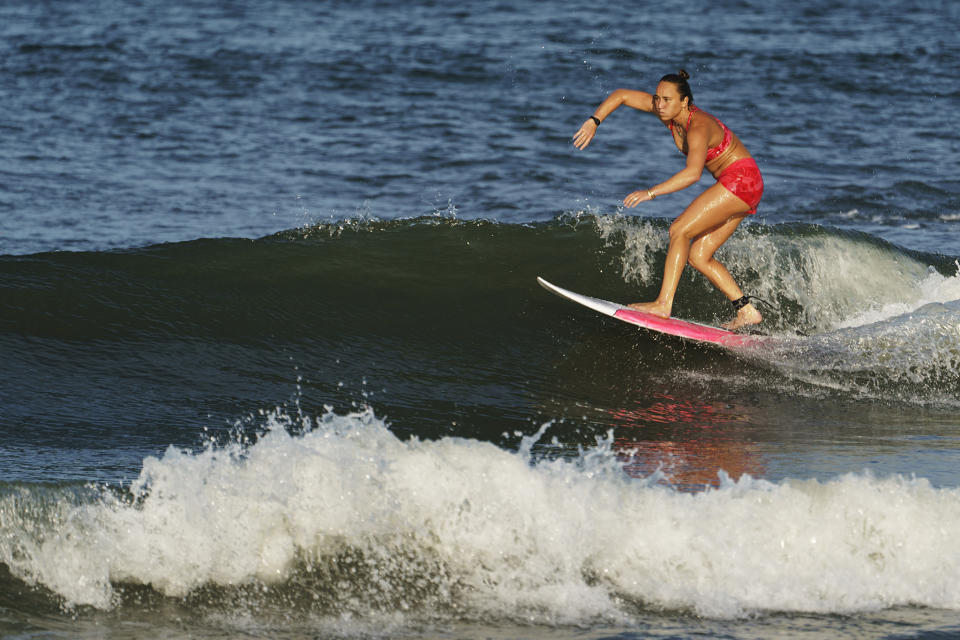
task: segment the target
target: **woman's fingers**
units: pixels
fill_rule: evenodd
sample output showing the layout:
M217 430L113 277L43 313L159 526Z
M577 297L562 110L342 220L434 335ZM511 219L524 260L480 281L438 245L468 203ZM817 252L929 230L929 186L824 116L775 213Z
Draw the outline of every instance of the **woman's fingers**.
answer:
M574 146L581 150L587 146L593 137L592 133L590 133L581 128L582 129L578 130L574 137Z
M652 199L649 196L649 192L645 190L638 190L627 195L624 199L625 207L632 208L641 202Z
M592 119L587 119L574 136L574 146L582 150L588 145L594 136L597 128Z

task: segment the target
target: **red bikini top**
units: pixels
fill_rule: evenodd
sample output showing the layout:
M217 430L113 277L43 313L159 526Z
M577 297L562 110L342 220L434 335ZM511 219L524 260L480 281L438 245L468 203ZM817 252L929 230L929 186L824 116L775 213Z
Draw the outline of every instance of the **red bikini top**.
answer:
M723 130L723 137L720 143L716 146L708 149L706 155L706 163L720 156L729 146L732 140L732 133L726 125L717 118L709 114ZM689 130L693 114L701 110L697 107L691 104L686 129L688 132ZM684 148L681 152L685 155L688 153L686 140L684 138ZM672 134L674 128L674 124L672 119L668 124Z

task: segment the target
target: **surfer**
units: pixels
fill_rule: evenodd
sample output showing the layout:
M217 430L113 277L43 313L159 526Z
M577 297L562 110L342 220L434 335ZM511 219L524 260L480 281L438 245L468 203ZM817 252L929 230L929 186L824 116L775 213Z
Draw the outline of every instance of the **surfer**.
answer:
M662 183L629 193L623 203L629 208L656 197L685 189L699 180L705 167L718 181L695 198L669 227L669 244L660 294L653 302L630 304L632 308L666 318L670 317L675 294L683 267L688 263L702 273L731 301L737 316L723 328L734 330L761 322L762 316L742 291L728 271L713 255L733 233L746 216L755 213L763 192L763 181L756 163L741 141L718 119L695 106L686 71L680 70L678 74L669 74L661 78L654 95L640 90L616 89L604 100L574 135L574 145L581 151L590 143L602 121L621 105L655 114L669 129L679 150L686 156L686 167Z

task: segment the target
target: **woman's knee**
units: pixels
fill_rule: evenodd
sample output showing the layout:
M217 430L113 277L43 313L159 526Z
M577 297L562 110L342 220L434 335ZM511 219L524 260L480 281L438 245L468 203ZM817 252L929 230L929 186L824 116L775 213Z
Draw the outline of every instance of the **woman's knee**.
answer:
M693 236L688 225L681 221L681 218L677 218L669 227L669 237L671 241L678 240L683 240L689 242L693 241Z
M688 264L695 269L701 272L705 271L711 263L713 259L712 255L707 256L697 251L691 251L688 257Z

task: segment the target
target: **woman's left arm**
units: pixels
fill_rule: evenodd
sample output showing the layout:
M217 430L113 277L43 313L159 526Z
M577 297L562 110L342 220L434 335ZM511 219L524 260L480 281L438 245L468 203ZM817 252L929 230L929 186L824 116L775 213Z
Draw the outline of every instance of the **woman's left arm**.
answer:
M682 170L663 182L646 189L640 189L629 194L624 200L625 207L631 208L642 202L651 200L658 196L667 194L682 190L694 184L700 180L706 161L708 130L704 122L693 123L687 134L687 149L686 166Z

